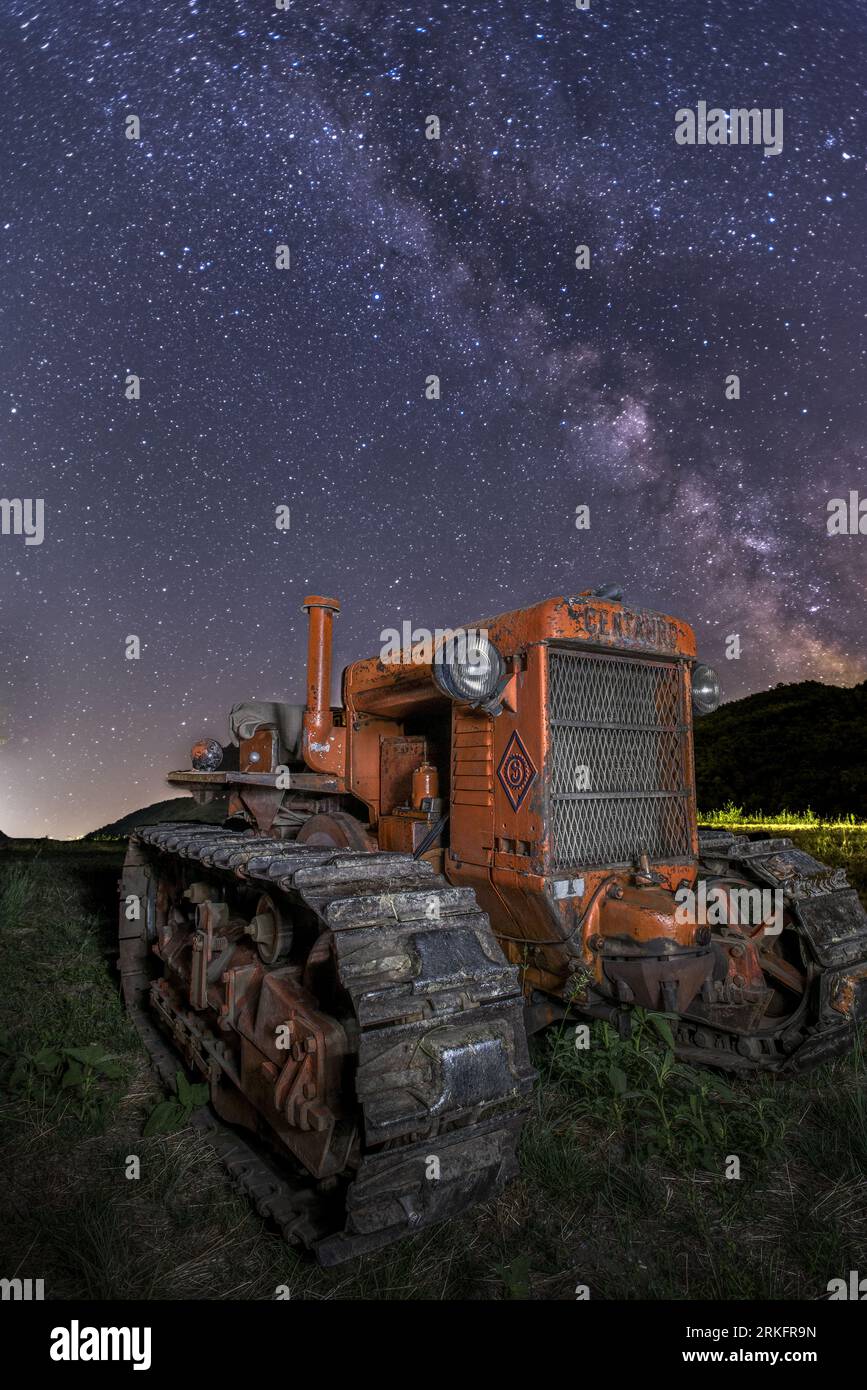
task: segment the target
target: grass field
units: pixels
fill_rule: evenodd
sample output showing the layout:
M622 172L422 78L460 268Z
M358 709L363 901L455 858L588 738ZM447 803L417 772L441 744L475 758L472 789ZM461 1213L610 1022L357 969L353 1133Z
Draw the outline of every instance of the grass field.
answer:
M522 1146L520 1180L480 1212L345 1268L325 1272L287 1248L235 1194L204 1140L191 1128L145 1139L142 1126L162 1095L120 1004L114 967L115 885L123 850L109 843L10 842L0 862L0 1118L1 1277L44 1277L48 1298L272 1299L281 1284L297 1299L573 1299L579 1283L596 1299L826 1298L827 1280L867 1266L867 1061L860 1050L795 1082L722 1082L677 1064L652 1019L645 1019L627 1043L602 1025L594 1029L590 1051L576 1052L572 1028L556 1030L534 1048L539 1080ZM867 827L802 825L782 830L829 863L845 863L867 889ZM729 1155L740 1159L740 1180L724 1177ZM140 1178L125 1176L132 1154L141 1160Z
M832 867L843 867L847 869L849 880L858 890L863 900L867 904L867 823L855 821L854 817L844 821L823 822L809 812L802 814L787 812L771 817L745 816L739 807L729 806L722 810L701 816L700 824L728 829L735 833L753 836L786 837L821 861Z

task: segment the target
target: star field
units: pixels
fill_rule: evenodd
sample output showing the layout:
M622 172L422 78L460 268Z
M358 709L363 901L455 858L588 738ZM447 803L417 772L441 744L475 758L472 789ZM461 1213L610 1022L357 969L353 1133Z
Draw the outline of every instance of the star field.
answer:
M45 542L1 535L3 692L0 698L0 828L11 834L77 835L167 794L163 778L201 734L225 739L229 706L245 697L303 699L306 593L338 594L337 665L377 650L380 630L407 619L433 629L615 579L630 600L693 622L702 658L719 667L726 699L793 679L851 683L867 678L864 617L867 537L827 535L827 500L867 489L864 453L867 10L854 0L673 0L651 4L490 3L409 4L236 2L0 0L0 63L5 112L1 138L0 496L45 499ZM784 150L770 159L757 147L685 148L674 143L674 111L698 103L784 109ZM141 638L141 660L124 659L127 635ZM291 506L290 531L275 529L277 506ZM726 660L726 637L740 635L741 659ZM740 376L740 400L724 397L728 374ZM590 269L575 269L577 245L590 247ZM440 140L424 138L428 115L440 118ZM290 269L275 268L277 246L290 247ZM590 530L574 526L580 504L590 506ZM425 398L428 376L440 377L440 400ZM141 399L126 399L128 376L140 377ZM140 140L125 138L129 115L140 118Z

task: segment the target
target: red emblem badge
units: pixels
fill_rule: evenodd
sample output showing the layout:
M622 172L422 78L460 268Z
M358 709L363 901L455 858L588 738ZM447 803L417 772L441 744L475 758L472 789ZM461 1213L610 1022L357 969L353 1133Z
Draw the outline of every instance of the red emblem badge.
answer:
M508 797L514 811L518 810L537 775L537 771L518 734L513 732L499 765L498 770L498 777Z

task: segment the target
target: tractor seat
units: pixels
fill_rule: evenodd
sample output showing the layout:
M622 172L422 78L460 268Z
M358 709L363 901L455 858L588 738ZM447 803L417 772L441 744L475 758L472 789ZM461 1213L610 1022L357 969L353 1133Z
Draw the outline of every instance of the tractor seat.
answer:
M301 752L303 717L305 709L304 704L291 704L269 701L248 701L233 706L230 715L230 732L232 743L239 746L241 739L250 738L261 726L274 726L278 732L280 748L280 760L286 765L302 762Z

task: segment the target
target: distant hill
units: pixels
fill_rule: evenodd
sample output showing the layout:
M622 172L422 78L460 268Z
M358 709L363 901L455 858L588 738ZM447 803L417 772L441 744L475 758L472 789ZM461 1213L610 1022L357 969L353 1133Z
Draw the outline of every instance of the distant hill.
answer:
M867 681L849 689L810 681L784 685L725 704L712 714L695 720L696 773L698 806L706 812L732 802L748 813L813 812L828 819L854 814L859 821L867 818Z
M191 796L165 800L129 814L88 834L83 838L90 840L100 837L126 837L138 826L150 825L162 822L190 821L208 824L222 824L226 814L226 802L218 799L206 805L198 805Z

